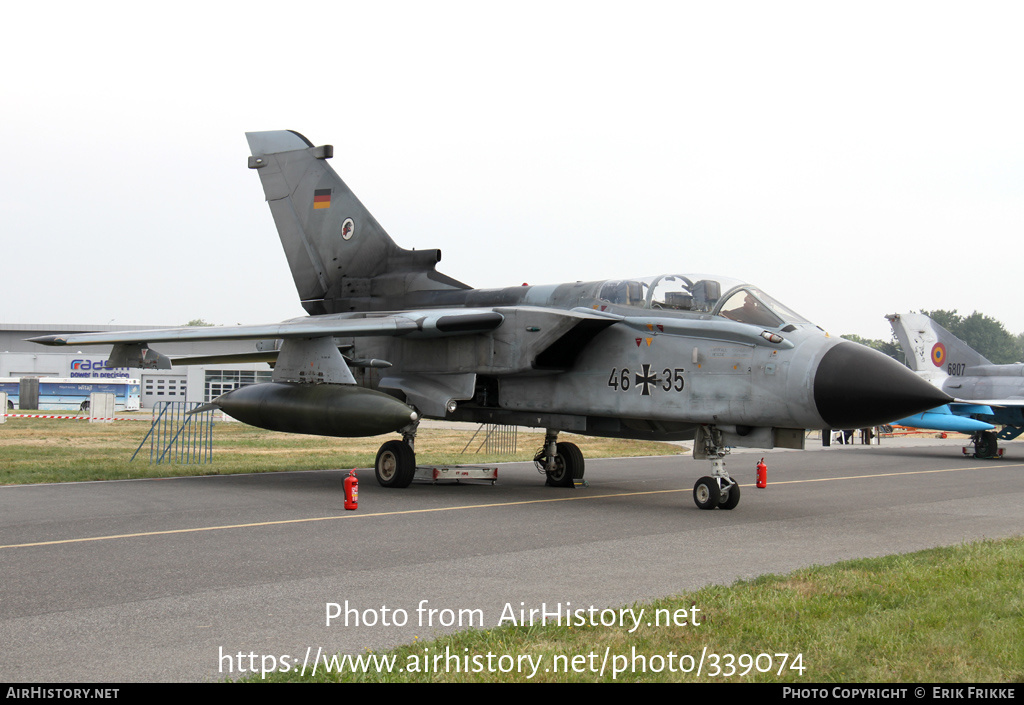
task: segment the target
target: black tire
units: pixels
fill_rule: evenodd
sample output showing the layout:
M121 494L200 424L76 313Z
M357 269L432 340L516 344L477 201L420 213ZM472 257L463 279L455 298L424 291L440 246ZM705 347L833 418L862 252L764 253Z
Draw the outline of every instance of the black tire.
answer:
M567 464L572 470L572 476L575 481L584 478L585 466L585 460L581 450L575 444L568 442L564 442L556 444L557 451L560 455L564 455L568 460Z
M556 444L555 469L550 472L546 472L546 484L550 486L565 487L575 487L574 479L582 479L584 472L584 458L582 453L576 445L572 443L564 442Z
M991 459L998 456L998 445L997 434L993 431L983 431L978 434L975 443L975 450L974 457L981 459Z
M694 500L697 507L703 510L707 510L714 509L719 506L720 498L720 490L717 482L713 477L706 476L699 479L695 485L693 491Z
M375 462L375 475L378 482L382 487L395 488L405 488L411 484L415 474L415 453L405 441L394 440L384 443L379 450Z
M733 482L729 485L727 496L720 498L719 508L727 510L734 509L738 504L740 500L740 488L737 482Z

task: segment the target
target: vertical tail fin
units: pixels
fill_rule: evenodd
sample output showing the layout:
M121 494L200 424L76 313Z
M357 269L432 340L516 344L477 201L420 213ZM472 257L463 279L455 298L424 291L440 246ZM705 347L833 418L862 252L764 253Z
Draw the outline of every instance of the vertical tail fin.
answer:
M434 268L440 257L440 250L405 251L396 244L325 160L334 156L331 145L316 147L302 135L293 131L246 132L252 154L248 166L258 171L303 307L311 314L383 309L400 307L400 298L409 290L465 289L469 287L436 272Z
M964 365L968 367L991 364L986 358L927 316L920 314L892 314L886 316L907 357L908 365L915 371L932 378L946 377L951 365ZM958 374L964 374L962 369Z

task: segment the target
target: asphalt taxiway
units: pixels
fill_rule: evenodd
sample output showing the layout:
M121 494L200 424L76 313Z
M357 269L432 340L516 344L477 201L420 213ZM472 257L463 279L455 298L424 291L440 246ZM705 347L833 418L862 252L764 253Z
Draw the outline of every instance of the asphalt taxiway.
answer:
M961 456L958 441L930 440L766 453L769 487L754 489L754 466L762 452L734 452L727 461L744 494L737 510L700 511L694 505L690 489L710 464L687 457L586 460L587 488L547 488L531 463L501 465L498 484L415 485L405 490L380 489L369 470L359 470L359 510L347 512L342 507L343 470L88 483L0 487L0 680L16 682L206 681L238 676L236 654L270 654L300 660L308 651L356 653L419 640L456 627L459 616L493 628L505 610L569 603L575 608L616 607L697 588L805 566L1024 533L1024 443L1008 443L1002 461L983 461ZM348 627L341 618L325 624L330 603L351 608Z

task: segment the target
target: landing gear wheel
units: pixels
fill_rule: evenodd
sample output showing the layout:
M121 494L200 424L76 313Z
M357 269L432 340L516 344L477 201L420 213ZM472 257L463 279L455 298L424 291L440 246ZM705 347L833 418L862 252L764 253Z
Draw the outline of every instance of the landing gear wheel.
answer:
M378 482L382 487L397 488L404 488L410 486L415 474L415 453L405 441L394 440L384 443L379 450L375 462L375 475Z
M564 442L556 444L558 454L566 458L566 464L572 471L572 479L577 480L584 478L585 466L585 461L582 452L575 444L568 442Z
M720 509L730 510L735 508L738 504L740 499L740 488L737 482L733 482L728 485L727 494L723 493L720 497L719 504Z
M998 456L998 445L997 434L993 431L982 431L977 434L975 438L975 450L974 457L981 459L991 459Z
M546 485L561 487L574 487L574 480L583 478L585 461L582 453L575 444L566 442L556 443L556 452L553 471L545 471L546 479ZM535 461L542 467L546 467L547 461L547 455L543 451L535 457Z
M693 491L694 501L698 508L705 510L713 509L719 506L721 494L718 482L712 477L706 476L699 479L695 485Z

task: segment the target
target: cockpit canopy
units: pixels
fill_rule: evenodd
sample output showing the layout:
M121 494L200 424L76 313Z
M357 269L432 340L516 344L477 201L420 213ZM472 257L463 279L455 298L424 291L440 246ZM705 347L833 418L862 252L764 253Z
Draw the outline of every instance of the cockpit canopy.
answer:
M599 298L612 304L657 310L673 310L718 315L736 321L768 328L776 328L789 324L804 324L808 321L757 288L739 281L717 276L664 274L650 277L622 280L608 280L600 289Z

